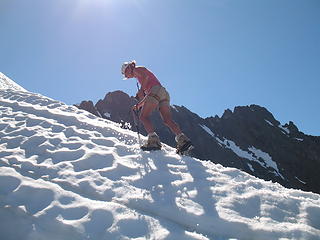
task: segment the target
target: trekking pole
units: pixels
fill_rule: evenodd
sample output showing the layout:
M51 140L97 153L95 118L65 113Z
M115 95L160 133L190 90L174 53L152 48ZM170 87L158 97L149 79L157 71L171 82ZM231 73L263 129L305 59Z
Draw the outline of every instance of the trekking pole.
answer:
M137 132L139 146L141 149L142 144L141 143L140 135L139 122L139 111L137 110L132 109L133 118L134 122Z

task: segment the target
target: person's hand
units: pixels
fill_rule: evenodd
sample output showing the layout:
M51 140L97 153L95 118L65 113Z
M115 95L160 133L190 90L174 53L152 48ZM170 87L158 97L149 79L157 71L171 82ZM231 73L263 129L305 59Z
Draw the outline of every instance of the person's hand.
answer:
M142 89L140 89L137 93L135 97L138 101L141 101L144 97L145 95Z
M144 101L143 101L141 102L140 102L134 105L132 108L134 111L138 111L143 107L144 103Z
M140 111L139 110L142 106L138 103L139 104L135 104L132 108L132 110L136 111Z
M132 110L137 111L138 110L137 105L139 104L136 104L132 106Z

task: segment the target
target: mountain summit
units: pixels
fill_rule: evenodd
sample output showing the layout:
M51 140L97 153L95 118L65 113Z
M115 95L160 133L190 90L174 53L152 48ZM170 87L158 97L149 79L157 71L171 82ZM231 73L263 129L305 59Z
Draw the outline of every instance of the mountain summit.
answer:
M318 194L285 188L281 185L256 178L240 170L189 157L180 157L171 146L164 145L163 150L154 152L140 152L135 133L113 122L55 100L14 87L5 77L1 77L0 82L0 222L0 238L33 240L42 239L66 239L70 240L91 239L196 239L200 240L217 239L221 240L240 239L317 239L320 235L320 198ZM229 143L230 148L233 144L217 134L221 145ZM202 128L209 136L210 132L203 123ZM261 152L252 148L256 156ZM270 164L275 174L275 165Z

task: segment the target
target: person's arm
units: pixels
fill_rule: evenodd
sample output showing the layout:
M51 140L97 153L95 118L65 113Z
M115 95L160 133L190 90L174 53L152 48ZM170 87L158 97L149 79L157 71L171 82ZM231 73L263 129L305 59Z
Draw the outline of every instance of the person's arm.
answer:
M138 102L144 98L145 96L144 90L141 88L140 88L135 97L136 100L137 98Z
M145 101L147 97L147 95L146 95L141 99L143 100L138 100L139 102L133 106L133 109L138 110L143 107Z

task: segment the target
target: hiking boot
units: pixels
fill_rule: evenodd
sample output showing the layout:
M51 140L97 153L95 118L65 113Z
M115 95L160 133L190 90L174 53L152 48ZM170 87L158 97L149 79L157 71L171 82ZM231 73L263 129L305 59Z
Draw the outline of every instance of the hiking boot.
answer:
M145 151L156 150L160 150L161 148L161 144L160 140L158 136L155 132L148 134L148 139L146 143L142 146L141 145L141 149Z
M179 154L184 152L188 150L192 145L192 144L189 138L183 133L180 134L175 137L175 139L177 143L176 150L177 148L177 153L179 153Z

